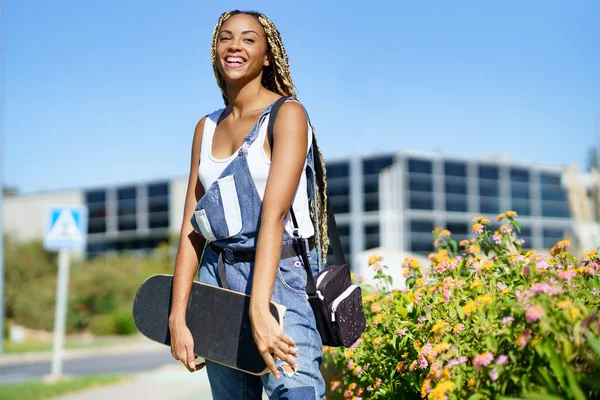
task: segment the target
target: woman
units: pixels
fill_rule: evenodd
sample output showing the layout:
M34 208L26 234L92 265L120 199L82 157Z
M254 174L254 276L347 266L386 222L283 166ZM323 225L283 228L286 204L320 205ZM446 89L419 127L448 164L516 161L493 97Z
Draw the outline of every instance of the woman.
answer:
M322 254L327 254L326 218L324 206L325 178L317 185L314 176L312 130L303 106L295 100L287 101L280 108L274 125L272 150L265 134L272 105L283 96L295 97L287 56L277 29L269 19L257 12L225 12L220 18L213 34L211 53L214 70L226 107L201 119L196 128L192 148L191 165L180 241L175 266L172 308L169 322L172 354L192 372L206 366L214 399L261 399L263 386L270 399L319 399L325 394L324 382L319 370L322 357L321 341L305 291L307 277L301 257L294 245L294 226L290 217L290 206L297 220L300 237L309 239L310 249L309 258L314 275L318 272ZM193 340L184 320L192 280L200 262L199 280L204 283L222 286L250 295L250 316L255 342L271 373L257 377L208 361L197 366L194 361ZM269 311L268 306L271 299L287 308L283 331ZM219 263L225 268L226 282L220 282ZM238 258L223 257L223 249L231 249Z

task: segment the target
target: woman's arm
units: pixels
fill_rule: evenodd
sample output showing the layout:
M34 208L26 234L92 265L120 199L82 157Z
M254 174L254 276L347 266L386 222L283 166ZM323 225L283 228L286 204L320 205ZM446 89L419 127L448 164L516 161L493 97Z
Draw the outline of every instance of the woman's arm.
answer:
M285 335L269 311L269 306L280 261L285 218L288 214L302 174L308 145L308 127L306 115L302 105L295 102L286 102L280 108L274 127L274 147L271 151L271 164L263 201L260 229L258 237L250 304L250 311L255 341L267 365L276 377L279 377L272 354L296 368L297 364L290 354L296 354L294 341Z
M172 339L171 348L174 358L181 360L190 371L197 369L195 365L195 357L193 351L193 340L187 326L185 317L192 284L198 269L200 259L206 240L192 228L191 220L197 203L204 194L204 189L198 178L198 171L203 130L206 116L196 126L192 147L191 161L188 185L185 201L184 212L174 270L172 301L169 323Z

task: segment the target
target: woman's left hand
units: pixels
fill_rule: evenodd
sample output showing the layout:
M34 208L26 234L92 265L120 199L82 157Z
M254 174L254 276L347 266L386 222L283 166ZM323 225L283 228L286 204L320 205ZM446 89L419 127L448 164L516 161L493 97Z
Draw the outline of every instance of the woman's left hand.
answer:
M267 366L278 380L280 378L280 374L275 364L275 359L278 358L283 361L288 363L295 371L298 367L297 361L291 356L297 357L298 353L294 341L284 333L281 327L268 309L260 311L250 311L250 317L252 326L253 336L258 349Z

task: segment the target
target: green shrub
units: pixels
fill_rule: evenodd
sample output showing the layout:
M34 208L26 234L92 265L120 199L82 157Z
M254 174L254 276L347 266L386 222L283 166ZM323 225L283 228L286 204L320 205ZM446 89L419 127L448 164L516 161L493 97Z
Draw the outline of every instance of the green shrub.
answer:
M115 323L115 333L122 334L126 335L136 333L137 331L131 311L122 310L112 314L112 317Z
M504 223L498 231L489 231L490 220L477 217L473 229L475 238L456 244L448 230L434 230L435 253L430 255L431 267L424 272L416 259L407 259L403 265L408 288L401 290L391 290L389 277L380 257L374 256L369 260L380 288L363 297L368 325L360 340L350 348L324 348L326 365L334 365L341 374L330 382L330 390L335 394L329 397L391 399L490 399L504 396L545 399L573 399L600 398L600 259L596 250L577 258L568 253L569 241L561 241L552 249L550 258L522 248L522 241L517 237L520 227L512 211L497 217Z
M89 328L91 332L95 335L101 336L106 335L112 335L116 333L116 324L115 320L112 315L97 315L90 318Z

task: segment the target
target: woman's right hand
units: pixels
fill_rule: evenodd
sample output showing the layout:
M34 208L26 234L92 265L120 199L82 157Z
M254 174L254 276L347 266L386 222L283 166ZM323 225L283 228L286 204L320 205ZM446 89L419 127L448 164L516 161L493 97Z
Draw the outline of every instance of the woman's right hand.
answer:
M173 325L169 326L171 338L171 352L174 358L181 361L190 372L194 372L202 369L205 365L205 363L195 364L194 343L193 338L189 329L185 323L181 323L177 325Z

